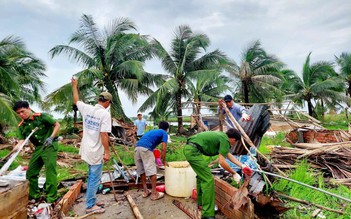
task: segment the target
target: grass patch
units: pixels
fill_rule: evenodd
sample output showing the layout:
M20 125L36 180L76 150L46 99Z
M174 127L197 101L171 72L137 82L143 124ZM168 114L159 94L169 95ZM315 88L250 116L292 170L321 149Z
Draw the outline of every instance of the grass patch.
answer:
M350 123L350 119L347 119L345 114L326 114L323 120L322 121L322 125L328 129L331 130L348 130L348 124Z
M73 164L71 168L57 167L57 175L58 181L62 181L73 178L87 175L88 170L88 166L86 162L84 161L80 162L78 162Z
M283 179L279 179L274 182L273 187L274 190L279 191L290 196L334 209L343 209L346 202L342 200L335 197L303 186ZM297 163L297 168L289 174L289 178L294 179L301 182L350 199L351 197L351 191L346 187L342 185L334 188L327 188L324 183L324 179L321 172L312 171L306 161L301 161L303 162ZM293 207L293 210L290 210L283 214L281 218L292 218L309 219L316 207L305 207L307 206L300 207L298 206L303 206L299 203L293 202L289 202L288 206ZM351 213L350 204L348 203L348 207L344 210L345 214L343 215L323 210L323 214L328 218L347 219Z
M259 151L263 154L265 155L271 152L271 146L274 146L279 145L285 147L290 147L290 144L285 141L285 133L281 132L279 132L274 136L263 136L261 143L259 147Z
M19 154L12 163L8 169L8 171L16 169L19 165L23 164L24 160L23 159ZM2 149L4 150L0 150L0 156L1 158L7 156L10 152L12 150L6 149ZM0 166L1 167L4 165L2 164Z
M58 152L65 152L77 154L79 153L79 148L74 147L73 145L65 145L59 144L58 147Z

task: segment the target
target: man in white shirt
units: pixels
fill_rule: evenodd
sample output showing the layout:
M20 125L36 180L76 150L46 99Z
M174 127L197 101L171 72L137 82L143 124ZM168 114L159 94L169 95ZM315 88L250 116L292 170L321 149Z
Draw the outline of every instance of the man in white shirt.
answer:
M142 114L143 113L139 112L137 114L137 118L134 122L134 124L136 127L137 139L140 139L142 137L147 126L147 124L145 120L143 119Z
M88 163L88 177L86 199L86 213L104 213L105 209L101 207L105 204L104 203L96 201L96 195L102 174L103 162L107 162L110 158L109 143L109 137L108 135L111 131L111 117L110 112L106 109L111 105L112 95L107 92L103 92L99 95L98 102L99 103L94 106L87 104L79 100L78 91L78 83L77 79L73 78L71 80L73 92L73 98L74 104L76 104L83 118L83 137L82 139L79 153L82 159Z

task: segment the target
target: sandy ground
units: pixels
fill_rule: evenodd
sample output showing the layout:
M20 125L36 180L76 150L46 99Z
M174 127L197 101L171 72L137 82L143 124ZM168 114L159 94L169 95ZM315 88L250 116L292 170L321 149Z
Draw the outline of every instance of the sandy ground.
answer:
M128 191L129 194L133 199L144 219L173 219L191 219L185 213L172 203L174 199L179 201L186 206L193 209L197 209L197 202L190 198L179 198L170 196L165 194L165 197L161 199L156 201L152 201L149 196L148 198L142 198L142 190L133 189ZM105 205L106 212L102 214L95 214L87 218L106 219L133 219L135 218L132 210L127 199L117 202L115 200L113 194L110 193L105 195L101 194L97 194L98 201L103 201ZM81 216L85 215L85 193L81 193L82 195L77 200L70 212L75 214ZM216 216L217 219L224 219L226 218L221 212L217 211ZM117 194L118 198L121 199L125 196L122 194Z

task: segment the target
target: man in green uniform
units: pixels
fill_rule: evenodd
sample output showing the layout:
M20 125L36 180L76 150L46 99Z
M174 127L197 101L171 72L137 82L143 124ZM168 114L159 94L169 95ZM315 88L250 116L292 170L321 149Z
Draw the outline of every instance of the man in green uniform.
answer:
M246 174L251 175L252 170L239 162L230 152L229 154L230 147L234 145L236 141L240 140L241 136L240 132L235 129L229 129L226 133L209 131L200 133L188 138L187 143L184 147L184 155L197 175L197 192L198 206L202 206L202 218L215 218L215 199L214 180L209 167L203 156L203 155L210 156L219 155L219 163L222 167L233 175L233 178L238 184L241 179L240 175L231 169L225 159L227 156L229 160L238 166L242 167L242 171Z
M46 171L46 200L49 204L55 202L57 198L57 180L56 165L58 144L55 137L60 128L60 124L49 115L44 113L34 113L30 108L28 102L24 101L17 101L14 106L13 109L22 120L18 126L18 143L13 150L17 150L34 128L38 127L38 130L30 137L30 141L35 145L35 149L30 159L27 172L26 177L29 182L29 198L38 200L41 196L38 184L39 173L44 164Z

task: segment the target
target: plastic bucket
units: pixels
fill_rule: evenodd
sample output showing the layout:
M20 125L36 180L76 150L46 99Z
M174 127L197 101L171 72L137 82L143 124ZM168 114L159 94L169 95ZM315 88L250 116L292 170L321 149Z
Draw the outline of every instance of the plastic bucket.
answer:
M178 161L174 162L168 162L168 166L165 167L165 190L168 195L176 197L190 197L192 194L192 190L197 187L196 186L196 174L193 170L190 165L187 161Z

